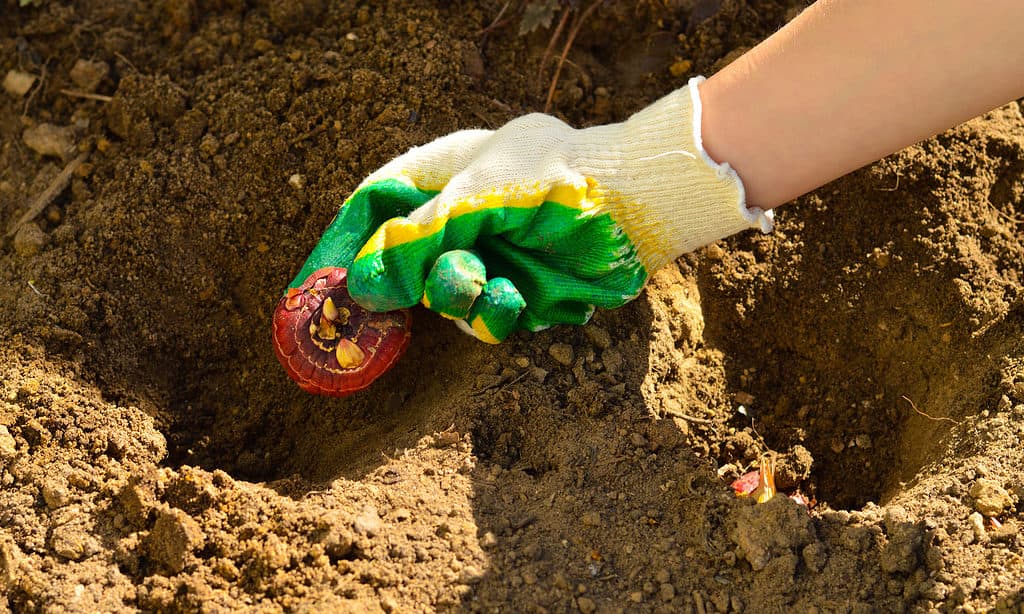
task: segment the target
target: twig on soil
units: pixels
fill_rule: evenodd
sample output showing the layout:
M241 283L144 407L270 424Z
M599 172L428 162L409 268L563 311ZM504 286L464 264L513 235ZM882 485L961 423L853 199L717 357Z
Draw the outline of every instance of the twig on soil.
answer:
M74 90L66 89L61 89L59 93L71 97L80 98L105 102L110 102L114 97Z
M88 152L84 152L67 164L63 170L53 179L47 188L37 196L29 208L8 230L6 237L11 238L21 226L31 221L43 211L69 184L73 173L86 160Z
M1014 224L1024 224L1024 219L1020 218L1017 218L1006 213L1001 210L993 203L988 199L986 199L986 202L997 215L1005 220Z
M481 121L482 121L485 126L490 129L494 129L496 125L494 121L484 113L484 112L474 105L469 109L471 113Z
M706 608L704 602L702 592L695 590L691 593L695 603L695 608L698 614L706 614Z
M877 191L890 192L894 192L898 190L899 186L900 178L900 174L896 172L896 180L895 185L891 188L873 188Z
M505 22L500 21L511 4L511 0L507 0L504 4L495 18L490 24L479 32L477 36L485 36L494 30L502 26Z
M551 37L542 57L538 70L538 82L543 76L544 70L553 50L555 45L560 37L568 20L571 10L570 8L566 8L563 13Z
M527 370L511 380L501 380L472 392L470 396L475 396L494 389L510 386L524 379L531 372Z
M695 417L685 413L676 410L664 409L663 411L668 415L686 420L686 421L700 424L715 425L716 423L712 420Z
M595 0L579 17L574 24L565 44L549 88L548 94L543 112L547 114L550 110L554 95L563 65L575 39L585 21L600 5L603 0Z
M319 134L327 130L327 124L320 124L309 131L293 138L289 142L289 146L295 146L310 138Z
M31 290L39 296L45 299L48 299L47 295L46 295L38 289L37 289L32 280L29 280L27 283Z
M959 425L962 423L949 417L934 417L919 409L911 399L902 394L902 398L907 401L915 412L928 419L934 421L947 421L952 423L955 425Z
M136 66L127 58L119 52L114 52L114 56L126 63L135 73L141 73Z
M41 68L40 75L38 83L26 99L23 106L22 113L23 116L27 116L29 107L35 98L45 85L45 81L47 77L47 66L45 62Z

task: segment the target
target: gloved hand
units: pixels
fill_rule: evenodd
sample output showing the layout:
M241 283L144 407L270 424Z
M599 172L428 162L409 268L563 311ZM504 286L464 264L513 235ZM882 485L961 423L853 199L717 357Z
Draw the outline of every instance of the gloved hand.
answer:
M773 214L746 207L742 182L727 164L716 164L701 145L699 84L703 79L697 78L619 124L575 130L552 116L533 114L515 119L496 131L468 130L454 133L405 153L369 176L344 204L290 287L298 287L311 272L326 266L348 267L348 288L357 303L375 312L407 307L419 302L460 323L464 331L495 344L517 329L537 330L560 323L582 324L589 320L595 307L616 308L636 297L654 271L682 254L752 226L770 232Z

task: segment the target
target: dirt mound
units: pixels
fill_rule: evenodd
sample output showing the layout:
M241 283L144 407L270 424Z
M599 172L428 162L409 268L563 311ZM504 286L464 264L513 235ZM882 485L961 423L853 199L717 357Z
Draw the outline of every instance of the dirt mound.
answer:
M24 9L6 0L0 19L0 68L38 77L28 94L0 96L0 227L5 233L69 164L68 186L0 246L0 584L9 609L18 611L258 609L320 611L546 610L615 611L1015 611L1024 606L1024 292L1024 119L1016 102L848 176L782 209L773 235L744 234L687 256L655 277L642 298L579 328L560 327L487 348L423 309L415 312L413 343L405 358L366 393L342 400L309 397L284 376L270 346L270 316L277 299L344 198L365 175L409 147L463 127L491 127L544 106L552 65L537 73L554 25L520 36L516 2L499 18L504 2L207 1L37 3ZM612 3L582 25L556 89L554 112L578 126L619 120L698 73L708 74L791 18L797 9L787 2ZM811 514L784 496L760 506L735 497L728 484L771 449L780 453L780 485L814 499ZM49 156L30 148L24 131L50 136Z

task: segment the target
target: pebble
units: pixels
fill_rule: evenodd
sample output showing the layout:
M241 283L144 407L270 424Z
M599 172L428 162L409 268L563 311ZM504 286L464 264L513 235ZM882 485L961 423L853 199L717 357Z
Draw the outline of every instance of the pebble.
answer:
M562 343L554 343L549 348L549 354L559 363L565 366L570 366L574 359L574 351L572 346Z
M590 325L585 327L584 326L584 331L589 340L600 349L604 350L609 348L612 342L610 334L602 327L595 325Z
M95 91L109 72L109 67L105 62L99 61L92 61L79 58L69 73L71 79L82 91L91 93Z
M463 584L475 584L479 582L483 579L484 573L480 568L471 564L462 569L459 576L459 582ZM536 580L536 576L534 576L534 583ZM528 585L532 582L527 581Z
M282 540L279 536L273 533L269 533L264 539L263 547L256 551L257 560L269 569L280 569L285 567L290 561L290 551L287 543Z
M493 532L487 530L481 537L479 543L480 547L486 549L490 549L497 546L498 542L497 538Z
M207 134L202 137L199 146L199 151L207 156L212 156L216 154L220 147L220 142L213 134Z
M720 261L724 258L725 254L725 250L721 246L716 243L713 243L705 248L704 252L708 259L715 261Z
M47 123L41 123L25 130L22 136L24 143L31 149L41 155L57 157L64 159L71 157L75 150L74 128L67 126L58 126Z
M253 50L259 53L266 53L274 48L273 42L265 38L259 38L254 41L253 46Z
M67 505L70 499L70 495L66 485L57 480L48 480L42 485L41 489L43 498L47 505L51 510L59 508Z
M748 406L753 405L755 398L752 394L744 391L739 391L734 394L734 398L735 402L741 405Z
M737 595L732 595L730 598L730 603L731 611L736 613L743 612L744 604L741 598Z
M984 524L984 516L978 512L974 512L968 517L968 522L975 540L981 542L986 541L986 532Z
M669 70L670 74L674 77L680 77L688 73L691 69L693 65L692 60L682 59L678 59L670 65Z
M353 522L353 530L357 533L370 537L374 537L381 529L381 520L377 510L373 505L365 505Z
M671 584L666 582L661 584L659 588L659 597L665 602L669 602L673 600L675 596L675 587Z
M306 179L304 175L296 173L291 175L288 180L288 184L294 189L301 190L305 187L306 183Z
M164 565L173 573L182 572L191 553L200 548L205 542L205 535L197 522L180 509L166 507L159 511L153 528L147 538L148 553L153 560Z
M69 560L78 561L86 558L100 551L100 544L94 537L86 532L82 526L76 523L69 523L55 527L51 533L50 544L51 549L59 556Z
M346 556L351 552L353 544L353 536L345 529L341 526L342 522L340 518L336 518L334 514L330 514L321 519L320 525L323 530L320 540L325 552L329 557L336 558L342 558Z
M596 611L596 603L592 599L585 597L578 597L577 600L577 605L579 610L584 614L589 614Z
M556 571L552 579L552 583L555 587L560 589L567 590L571 587L568 579L566 577L561 571Z
M63 215L59 207L53 205L49 205L45 211L45 216L47 221L55 225L60 223L62 219Z
M24 96L31 89L37 78L33 75L12 69L7 72L2 84L5 91L11 95L19 98Z
M597 527L602 525L602 521L601 517L599 513L594 511L584 513L581 520L584 525L587 526Z
M946 584L929 580L921 584L920 591L921 596L928 600L937 601L941 601L945 600L949 592L949 588Z
M607 349L601 354L601 359L607 373L611 375L617 374L621 369L624 363L624 359L622 355L618 350L612 349Z
M17 453L15 440L5 425L0 425L0 458L5 460L13 458Z
M24 554L13 539L5 533L0 535L0 587L9 589L16 583L22 568L26 563Z
M973 501L974 509L984 515L991 517L1001 515L1005 510L1013 505L1013 500L1009 493L998 483L993 480L985 478L979 478L970 486L969 494Z
M47 239L47 235L34 223L28 223L21 226L15 235L13 242L14 250L18 257L27 258L37 255L46 243Z

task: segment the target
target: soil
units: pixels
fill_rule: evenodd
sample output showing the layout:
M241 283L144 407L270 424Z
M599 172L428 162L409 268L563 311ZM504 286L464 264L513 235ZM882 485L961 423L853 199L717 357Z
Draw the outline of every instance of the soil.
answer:
M404 359L367 392L341 400L308 396L287 379L270 348L270 316L277 299L346 195L367 174L410 147L463 127L491 127L543 107L554 66L540 64L555 25L519 34L523 2L299 0L38 0L29 7L0 0L0 73L15 70L40 77L25 95L0 94L0 229L5 234L72 160L69 185L0 247L0 609L11 611L311 611L724 612L1024 612L1024 123L1020 100L845 177L782 209L773 235L743 234L686 256L657 275L641 298L619 310L598 312L589 325L518 335L497 347L481 345L422 308L414 311L414 342ZM794 16L801 6L784 0L605 3L582 24L558 83L552 112L578 126L618 121L697 74L710 74ZM771 451L778 453L780 489L809 497L810 511L783 495L761 504L735 496L729 484ZM28 146L41 133L49 136L47 156Z

